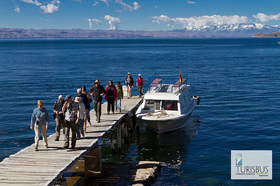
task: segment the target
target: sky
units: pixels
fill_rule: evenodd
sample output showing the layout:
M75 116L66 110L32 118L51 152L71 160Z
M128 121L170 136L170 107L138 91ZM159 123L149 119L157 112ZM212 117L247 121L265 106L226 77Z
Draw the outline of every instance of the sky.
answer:
M100 30L143 30L147 31L168 30L228 24L234 24L253 23L269 25L280 25L280 1L272 0L0 0L0 28L48 29L77 29Z

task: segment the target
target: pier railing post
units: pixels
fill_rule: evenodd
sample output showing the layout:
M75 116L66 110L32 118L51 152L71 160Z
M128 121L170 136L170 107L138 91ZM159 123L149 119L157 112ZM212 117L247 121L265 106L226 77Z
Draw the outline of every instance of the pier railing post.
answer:
M85 160L85 168L84 166L85 176L88 177L98 177L102 176L102 167L101 152L101 148L99 145L98 147L91 149L90 152L87 153L84 158Z
M128 142L128 124L125 122L121 122L123 123L124 133L124 138L125 142L129 143Z
M113 134L112 132L109 136L110 147L113 152L115 152L115 148L113 140Z
M128 112L127 115L127 125L129 132L132 128L131 123L130 112Z
M120 140L122 140L121 136L122 128L122 124L120 123L118 123L117 131L118 145L118 149L120 153L121 151L121 147L122 141Z

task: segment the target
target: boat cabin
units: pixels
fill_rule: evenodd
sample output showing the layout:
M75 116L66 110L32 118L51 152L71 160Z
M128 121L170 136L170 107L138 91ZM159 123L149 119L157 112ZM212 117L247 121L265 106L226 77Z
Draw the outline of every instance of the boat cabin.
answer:
M162 111L166 111L167 113L182 114L186 112L186 108L191 101L192 96L191 89L189 85L179 83L179 81L174 84L161 84L161 79L155 79L151 85L149 91L145 94L144 99L144 106L141 110L146 113L151 112Z

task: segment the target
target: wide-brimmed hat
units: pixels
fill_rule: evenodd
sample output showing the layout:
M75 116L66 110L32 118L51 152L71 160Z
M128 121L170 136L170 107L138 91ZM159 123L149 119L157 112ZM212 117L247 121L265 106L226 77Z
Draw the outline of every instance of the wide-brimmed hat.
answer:
M65 100L68 101L71 97L71 95L66 95Z
M130 72L126 73L129 75L130 75Z
M75 97L75 100L74 101L78 103L81 102L81 98L79 97Z
M98 83L99 84L100 83L98 79L96 80L95 80L94 84Z
M63 99L63 97L64 96L60 95L59 94L58 99Z
M138 74L139 77L141 77L141 74Z

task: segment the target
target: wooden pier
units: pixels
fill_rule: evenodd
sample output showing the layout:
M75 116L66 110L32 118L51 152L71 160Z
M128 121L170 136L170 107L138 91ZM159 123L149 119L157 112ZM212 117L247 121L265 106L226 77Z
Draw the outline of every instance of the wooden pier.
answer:
M120 136L121 132L121 125L120 120L131 113L141 101L143 99L134 96L130 99L123 98L122 103L123 112L115 112L115 114L107 114L107 101L102 106L102 110L101 123L97 123L94 110L90 112L92 126L87 126L87 132L84 138L77 140L75 149L63 149L64 141L62 131L61 134L60 141L54 141L55 137L55 134L48 136L48 142L49 148L46 149L43 144L42 140L40 140L39 147L39 151L34 151L34 144L21 150L15 154L11 155L0 162L0 185L54 185L58 179L65 174L67 170L71 168L78 160L86 155L90 156L92 150L96 145L99 138L116 126L119 134L118 145L119 149L121 145L121 140ZM123 134L126 135L127 131Z

